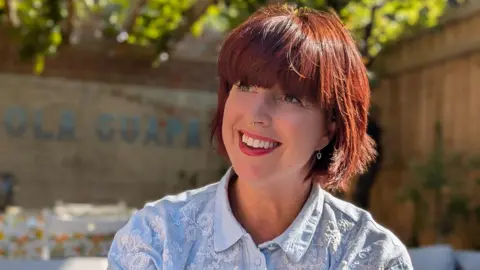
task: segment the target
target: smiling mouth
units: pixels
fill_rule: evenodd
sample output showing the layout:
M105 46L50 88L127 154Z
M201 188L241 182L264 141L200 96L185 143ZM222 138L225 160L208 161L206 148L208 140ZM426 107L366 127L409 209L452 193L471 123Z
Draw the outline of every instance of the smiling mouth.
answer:
M262 150L272 150L280 145L282 144L278 142L273 140L269 140L264 138L261 138L250 136L242 132L239 132L240 137L243 145L247 146L248 148Z

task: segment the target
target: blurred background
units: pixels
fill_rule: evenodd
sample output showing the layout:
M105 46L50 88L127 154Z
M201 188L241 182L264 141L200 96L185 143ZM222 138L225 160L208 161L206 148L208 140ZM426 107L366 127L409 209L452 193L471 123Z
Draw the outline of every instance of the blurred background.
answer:
M261 6L274 3L288 3L336 12L355 38L369 73L372 92L372 104L368 132L378 142L379 158L364 175L352 180L351 190L344 194L336 194L370 211L377 221L392 231L410 248L414 258L426 250L437 255L417 269L430 269L434 261L450 258L476 258L475 270L480 263L480 139L480 5L480 1L422 0L311 0L286 1L252 0L0 0L0 190L0 269L13 269L1 264L62 261L63 269L74 269L63 259L83 257L92 259L89 270L103 263L114 233L125 224L133 212L148 202L166 195L218 181L228 166L218 157L209 141L209 123L216 105L216 57L224 36Z

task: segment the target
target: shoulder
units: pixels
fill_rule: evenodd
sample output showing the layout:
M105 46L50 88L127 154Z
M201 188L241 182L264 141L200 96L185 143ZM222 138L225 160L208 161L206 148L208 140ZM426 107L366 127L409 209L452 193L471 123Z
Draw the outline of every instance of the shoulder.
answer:
M394 233L377 223L369 213L351 204L326 193L322 216L324 231L327 237L337 241L331 244L333 253L339 268L343 270L342 266L353 265L355 269L381 269L398 270L396 269L408 270L413 269L407 249L403 243L396 237Z
M123 270L138 269L155 269L159 268L169 259L164 252L165 242L174 242L181 245L180 240L184 238L185 224L190 219L194 222L195 217L203 213L212 212L213 217L213 207L215 192L217 184L212 184L198 189L186 191L176 195L169 195L157 201L148 203L133 215L125 226L117 232L115 236L108 254L109 269L119 269Z
M162 214L168 213L167 217L171 219L175 220L175 215L171 215L177 212L181 212L186 209L189 209L193 207L199 210L207 204L213 202L218 184L219 183L215 183L196 189L188 190L178 194L174 195L170 195L166 196L159 200L147 203L142 210L148 211L149 209L154 212L159 212Z

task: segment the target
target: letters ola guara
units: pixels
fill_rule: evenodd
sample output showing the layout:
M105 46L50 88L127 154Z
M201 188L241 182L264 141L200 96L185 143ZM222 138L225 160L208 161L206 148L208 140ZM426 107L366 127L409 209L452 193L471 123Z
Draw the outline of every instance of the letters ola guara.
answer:
M107 113L102 113L92 119L92 123L88 123L92 128L89 132L93 132L94 136L101 142L108 142L119 140L129 144L140 144L158 146L179 146L189 148L201 148L201 123L198 118L183 118L171 116L165 117L129 115ZM61 110L54 114L50 112L47 114L41 109L33 109L29 110L19 106L13 106L6 109L3 116L4 130L9 137L20 138L32 137L39 140L56 140L60 141L77 140L84 136L86 130L79 130L78 119L74 111L70 110ZM45 124L47 117L54 118L56 124L54 126ZM52 119L48 119L50 124Z

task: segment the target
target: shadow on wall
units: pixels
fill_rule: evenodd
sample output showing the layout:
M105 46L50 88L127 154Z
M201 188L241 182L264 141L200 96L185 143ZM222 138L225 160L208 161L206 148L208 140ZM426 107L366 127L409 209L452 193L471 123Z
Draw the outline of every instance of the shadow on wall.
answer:
M4 172L0 173L0 213L4 213L7 208L8 207L13 205L15 192L18 186L17 184L18 184L17 178L13 173L7 172Z

